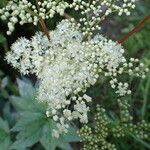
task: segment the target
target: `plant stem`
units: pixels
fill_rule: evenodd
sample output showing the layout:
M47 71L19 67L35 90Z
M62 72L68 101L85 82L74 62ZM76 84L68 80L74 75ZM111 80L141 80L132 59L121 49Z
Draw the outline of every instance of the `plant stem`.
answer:
M150 15L148 16L146 16L140 23L136 25L134 29L132 30L127 34L120 39L118 41L119 44L122 44L124 42L131 36L135 33L139 31L149 20L150 22Z
M50 38L49 31L44 21L41 17L38 17L39 19L40 24L43 30L49 41L50 41ZM38 11L40 10L38 3L38 0L35 0Z
M73 18L73 17L68 14L64 12L64 17L69 20Z
M49 41L50 41L50 38L49 31L43 19L40 19L39 21L43 30Z
M146 87L143 87L142 91L143 89L143 97L144 99L142 108L141 113L142 111L142 119L144 119L146 111L148 99L148 97L150 86L150 75L148 79L148 80L145 86Z
M39 20L39 22L42 28L44 33L47 37L50 42L50 38L49 31L44 21L38 14L31 10L30 9L26 9L26 11L30 13L32 16L36 16Z

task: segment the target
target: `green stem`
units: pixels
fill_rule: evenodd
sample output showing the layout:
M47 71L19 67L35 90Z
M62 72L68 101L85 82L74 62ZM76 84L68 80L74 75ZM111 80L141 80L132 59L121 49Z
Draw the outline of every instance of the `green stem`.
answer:
M141 112L142 114L142 118L143 120L145 115L146 109L148 98L149 91L150 85L150 75L149 73L149 77L147 82L145 88L143 88L143 92L144 100Z

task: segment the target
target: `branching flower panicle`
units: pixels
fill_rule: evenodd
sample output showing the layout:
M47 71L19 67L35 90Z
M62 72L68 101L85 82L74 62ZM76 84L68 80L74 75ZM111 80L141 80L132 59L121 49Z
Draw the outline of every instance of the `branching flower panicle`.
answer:
M65 9L69 7L69 5L67 2L63 1L58 1L58 2L54 0L46 0L43 2L38 1L36 5L32 3L28 0L11 0L4 8L0 9L0 16L2 20L8 20L8 29L7 34L9 35L14 31L15 27L14 27L16 23L20 23L22 25L26 23L32 23L35 25L37 25L38 21L42 19L44 20L47 19L53 18L56 13L57 13L63 16Z
M125 0L121 1L117 0L101 0L103 1L96 0L92 0L94 1L89 0L89 3L86 2L81 0L73 0L73 3L69 5L77 11L81 10L81 16L79 20L80 23L78 24L83 27L82 30L83 34L86 35L92 35L93 31L97 29L100 30L101 28L99 25L99 23L105 19L106 19L106 17L115 12L116 13L120 16L123 14L130 15L130 10L134 9L135 7L135 0Z
M90 108L86 105L93 99L85 94L86 90L92 85L94 85L101 76L107 76L113 78L110 82L112 88L116 88L116 92L121 96L132 93L129 89L128 83L124 83L120 82L116 79L118 75L122 74L127 68L127 62L124 56L124 50L122 46L111 40L108 40L101 35L96 35L90 40L82 42L84 37L78 26L75 26L75 24L67 20L63 20L62 22L57 25L57 29L50 32L51 38L51 42L40 32L39 32L29 40L22 38L17 41L12 45L11 52L8 52L6 59L13 67L17 68L24 74L35 73L40 81L40 84L38 92L38 99L43 102L47 102L48 106L46 113L48 117L52 116L55 121L58 122L57 125L58 129L54 130L54 136L58 137L62 132L67 132L68 125L67 122L75 119L79 119L81 123L87 123L88 119L87 114ZM143 72L144 68L143 70L139 69L138 72ZM74 109L70 109L72 105ZM149 69L145 69L146 72ZM145 66L139 65L143 67Z
M38 21L43 20L51 19L56 15L54 14L59 14L59 15L71 18L65 11L67 8L72 9L75 11L79 11L80 9L81 17L79 20L79 25L82 26L83 34L87 35L88 34L92 34L92 31L96 29L100 29L99 25L97 24L103 20L110 14L114 12L117 12L119 16L125 13L126 15L130 15L130 10L135 8L135 0L124 0L120 2L115 0L101 0L103 1L96 0L87 2L83 0L73 0L73 2L68 3L67 1L63 0L57 0L59 1L53 0L44 0L43 2L35 0L37 4L34 4L28 0L11 0L4 8L0 9L0 18L3 20L8 20L8 29L7 34L9 35L14 31L16 23L20 23L22 25L26 23L32 23L37 26Z

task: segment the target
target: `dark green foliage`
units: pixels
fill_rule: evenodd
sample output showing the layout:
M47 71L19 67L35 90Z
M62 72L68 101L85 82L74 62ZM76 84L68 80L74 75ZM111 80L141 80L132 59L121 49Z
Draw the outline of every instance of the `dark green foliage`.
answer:
M11 144L10 134L10 130L7 122L3 120L0 118L0 150L8 150Z

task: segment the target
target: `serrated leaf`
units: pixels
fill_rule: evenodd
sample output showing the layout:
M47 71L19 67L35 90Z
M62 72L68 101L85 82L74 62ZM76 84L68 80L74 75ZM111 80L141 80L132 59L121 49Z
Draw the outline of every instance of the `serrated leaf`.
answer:
M51 147L51 150L55 150L56 146L52 143L54 143L54 138L52 138L52 128L55 126L53 121L51 120L47 121L47 122L43 128L43 135L40 140L41 143L45 149L45 150L49 150Z
M30 129L31 127L31 126L35 124L40 125L43 121L44 120L40 113L39 114L35 113L33 113L23 112L22 115L20 113L20 118L17 122L16 124L12 129L12 131L19 131L24 129L24 130L29 127ZM25 115L30 114L27 116ZM42 120L41 121L41 122L38 121Z
M35 94L33 97L29 96L29 97L27 96L23 97L11 96L11 102L17 111L22 111L37 112L45 112L46 108L46 105L43 103L41 103L36 100L35 101L36 97Z
M35 89L34 89L32 84L31 84L29 80L24 81L19 79L17 79L17 81L19 88L19 92L22 97L26 97L25 96L29 97L29 96L33 97L35 94Z
M17 80L17 81L19 88L20 97L12 96L11 97L11 101L13 105L16 109L16 110L21 111L25 111L23 110L27 111L34 112L38 111L37 112L41 111L45 112L46 108L46 104L42 103L40 103L37 99L36 94L36 90L33 86L31 82L29 80L25 79L25 81L18 79Z
M23 134L23 136L20 137L22 138L18 138L18 140L14 143L13 144L11 147L11 149L16 149L17 150L24 149L28 147L31 147L32 146L40 140L41 135L42 131L41 133L42 128L41 130L37 130L37 131L33 133L32 131L31 134L31 135L25 138ZM29 133L28 131L27 133Z
M55 121L54 123L52 119L51 122L52 123L47 123L44 128L46 132L45 131L45 135L44 133L43 136L40 141L43 146L46 150L55 150L57 146L58 147L61 148L65 150L72 150L71 146L70 146L69 142L76 142L80 140L76 133L74 128L70 127L70 130L69 128L68 133L62 135L57 139L52 137L52 130L55 126Z
M0 150L8 150L11 144L11 141L9 131L8 123L0 118Z
M74 129L73 127L69 127L71 128L69 129L67 134L63 135L63 137L62 138L69 142L75 142L80 141L80 139L76 132L77 128L76 130L74 126Z
M70 129L68 133L68 134L63 135L58 139L52 137L52 130L55 128L56 124L51 118L47 118L45 113L46 111L46 104L42 103L39 103L36 97L36 91L34 87L32 86L31 82L25 82L22 80L17 80L19 87L20 97L13 96L11 97L11 101L14 107L16 108L18 116L19 117L17 122L13 128L12 127L12 131L17 132L19 132L16 137L16 141L11 147L11 149L19 150L24 149L28 147L32 147L35 143L40 142L46 150L55 150L57 146L58 147L61 148L65 150L72 150L71 146L70 146L69 142L72 142L79 141L79 139L76 134L75 129L71 128Z
M8 124L11 126L13 126L15 124L16 120L16 114L14 113L12 113L11 109L10 102L6 102L4 107L3 110L3 116L6 121L7 119Z
M12 96L10 97L12 105L14 106L17 111L29 110L33 108L30 108L30 104L27 103L29 102L24 99L20 97L14 96ZM26 107L25 108L25 106L26 106Z

